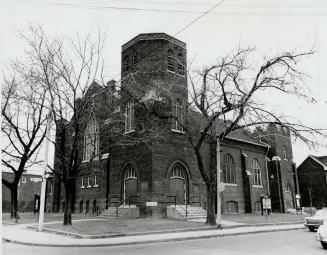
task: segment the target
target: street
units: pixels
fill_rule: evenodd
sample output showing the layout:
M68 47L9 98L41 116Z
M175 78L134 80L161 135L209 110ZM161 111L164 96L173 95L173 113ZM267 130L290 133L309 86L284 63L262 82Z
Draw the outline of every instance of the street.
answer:
M304 255L326 254L326 250L324 250L319 242L315 241L315 234L305 229L301 230L297 230L246 235L227 237L194 240L153 244L133 245L127 246L88 248L66 248L44 247L37 247L21 245L3 242L3 254L8 255L27 255L31 254L35 255L39 254L46 255L69 255L76 254L80 255L87 254L131 254L135 255L142 254L204 254L208 255L213 254L228 254L232 255L237 254L263 254L267 255L272 254L291 254Z

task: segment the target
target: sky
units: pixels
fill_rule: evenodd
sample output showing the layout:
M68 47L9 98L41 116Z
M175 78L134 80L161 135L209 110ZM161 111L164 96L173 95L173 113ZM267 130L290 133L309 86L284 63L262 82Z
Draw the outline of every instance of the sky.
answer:
M105 68L105 78L118 80L120 76L120 67L121 45L140 33L159 32L164 32L187 43L188 61L192 62L192 66L200 68L206 65L214 64L217 58L239 47L255 47L258 54L270 56L286 51L306 51L314 48L315 54L303 63L301 67L310 77L307 84L317 101L315 104L308 104L287 96L282 100L276 95L272 95L266 100L274 107L280 109L286 114L301 120L303 124L316 128L327 128L327 72L324 64L327 57L327 34L325 28L327 21L327 1L291 0L227 0L223 1L203 0L79 0L0 0L0 29L1 33L0 48L0 65L2 70L8 65L10 60L21 57L24 51L24 45L17 35L18 31L26 31L28 24L41 25L48 36L56 36L63 37L77 33L84 34L99 29L107 34L106 46L104 50ZM324 146L312 149L299 142L293 143L293 158L298 165L310 154L315 155L327 155L327 141L320 140ZM53 149L49 159L53 163Z

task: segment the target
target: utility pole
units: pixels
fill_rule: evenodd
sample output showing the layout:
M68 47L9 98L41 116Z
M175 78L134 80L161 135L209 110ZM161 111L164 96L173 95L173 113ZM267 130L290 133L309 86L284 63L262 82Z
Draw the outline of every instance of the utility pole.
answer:
M42 231L43 227L44 217L45 199L46 187L46 177L48 162L49 145L50 135L51 114L51 109L50 108L47 119L45 143L45 151L43 165L42 182L41 187L40 202L38 227L38 231Z
M217 214L216 221L218 228L221 228L221 202L220 191L224 188L220 185L222 184L220 181L220 141L218 137L217 136L216 156L217 160L216 164L217 162Z

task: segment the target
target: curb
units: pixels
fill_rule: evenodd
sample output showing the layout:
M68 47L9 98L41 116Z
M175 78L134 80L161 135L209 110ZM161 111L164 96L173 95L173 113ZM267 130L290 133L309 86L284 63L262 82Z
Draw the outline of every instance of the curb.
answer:
M264 230L250 231L235 233L218 234L210 235L196 236L188 237L170 238L166 238L158 240L149 240L130 242L111 243L91 244L52 244L32 243L13 240L6 238L1 238L6 242L18 244L23 245L43 247L99 247L122 246L129 245L146 244L172 242L191 240L201 239L205 239L221 237L235 236L253 234L273 232L289 231L294 230L304 229L306 227L303 226L299 227L294 227L286 229L278 229Z
M140 232L123 233L113 234L95 235L91 235L79 234L75 233L56 230L45 228L42 229L42 232L52 233L72 237L78 239L91 239L110 238L123 237L134 236L147 235L158 234L175 233L190 232L208 230L216 230L219 228L215 227L213 227L207 226L209 227L194 228L171 230L156 231ZM37 231L38 228L33 226L27 226L27 228Z
M122 233L114 234L92 235L80 234L76 233L68 232L46 228L43 228L42 231L43 232L51 233L61 235L67 236L78 239L90 239L111 238L122 237L133 236L148 235L157 234L170 233L187 232L194 231L213 230L217 230L217 227L213 227L207 226L208 227L194 228L183 229L171 230L156 231L140 232ZM271 223L249 224L238 225L230 226L223 226L222 229L231 229L247 227L271 226L279 226L286 225L301 224L304 222L300 221L298 222L289 222ZM34 226L27 226L27 228L36 231L38 230L38 228Z

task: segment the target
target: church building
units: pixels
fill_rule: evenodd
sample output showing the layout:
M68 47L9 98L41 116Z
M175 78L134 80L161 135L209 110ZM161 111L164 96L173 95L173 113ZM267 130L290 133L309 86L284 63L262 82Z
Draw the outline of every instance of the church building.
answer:
M76 179L74 190L74 213L96 213L99 207L103 212L113 206L124 208L131 207L136 213L130 213L130 217L140 217L152 215L154 217L166 217L170 214L168 208L175 203L185 206L206 208L206 188L199 170L194 152L186 138L182 127L176 122L162 120L154 122L131 97L123 88L116 97L119 107L111 108L106 97L94 98L94 115L86 126L84 139L81 143L81 176ZM296 182L290 135L288 130L275 125L270 125L262 136L254 138L245 130L231 133L221 143L221 162L222 178L225 188L222 194L222 214L252 213L261 212L261 195L269 194L272 202L272 211L284 212L295 207ZM148 89L153 83L160 84L174 93L176 99L171 110L182 116L186 114L183 110L188 101L187 50L185 43L164 33L140 34L123 45L121 55L121 87L128 86L131 79L139 80ZM137 134L149 123L156 125L164 139L150 147L145 143L121 144L113 149L110 145L110 139L100 136L105 133L106 122L112 113L124 115L124 128L123 132L125 136ZM46 210L56 212L63 211L65 203L63 185L55 175L48 180L48 186L52 190L47 193ZM203 151L206 166L214 166L215 140L206 144ZM138 93L143 93L145 99L151 97L151 91L138 87ZM90 87L88 93L97 90L105 89L94 83ZM59 167L56 154L54 168ZM90 142L90 133L94 136L91 140L96 142ZM91 160L94 151L97 156ZM58 143L61 137L57 137ZM137 71L142 69L142 73Z

